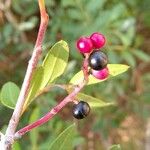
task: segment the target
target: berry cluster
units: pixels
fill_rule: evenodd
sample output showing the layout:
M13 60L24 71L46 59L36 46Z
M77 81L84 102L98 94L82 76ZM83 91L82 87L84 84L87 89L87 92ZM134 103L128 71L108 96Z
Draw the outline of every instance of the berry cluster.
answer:
M98 32L94 33L89 37L81 37L77 42L77 47L80 53L84 55L88 55L88 62L91 69L91 74L96 78L102 80L108 77L109 73L109 71L107 67L108 59L105 53L101 51L101 49L105 44L106 40L104 36L100 33L96 33ZM74 104L72 114L73 112L73 116L77 119L82 119L86 117L89 113L90 111L90 107L88 103L83 101L81 101L77 104Z
M91 74L96 78L102 80L108 77L109 73L109 71L107 67L108 59L105 53L102 52L101 49L105 44L106 40L103 34L96 32L97 33L93 33L90 37L81 37L77 42L77 47L80 53L84 54L82 55L89 54L89 65L91 69Z

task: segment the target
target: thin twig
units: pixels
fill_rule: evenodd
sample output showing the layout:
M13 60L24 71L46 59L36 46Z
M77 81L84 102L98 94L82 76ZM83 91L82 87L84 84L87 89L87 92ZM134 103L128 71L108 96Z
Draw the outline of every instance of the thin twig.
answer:
M49 112L41 118L35 122L19 130L15 135L16 138L21 136L28 132L34 128L40 126L45 123L51 119L65 106L74 99L74 98L80 90L84 87L85 83L84 81L80 86L78 86L74 89L72 93L71 93L56 106Z
M28 125L16 132L15 137L17 139L24 135L26 133L32 130L32 129L37 127L40 126L45 123L51 119L65 106L70 102L73 102L75 98L75 97L87 83L88 81L88 75L89 77L88 70L88 63L87 58L85 58L82 69L83 69L84 75L84 80L79 85L75 86L74 90L65 98L57 105L53 108L45 115L41 118L33 123Z
M26 97L28 93L28 91L31 81L34 70L35 70L41 55L42 51L42 44L44 37L45 32L47 28L48 20L48 16L46 12L45 7L44 0L39 0L39 5L41 17L41 20L38 34L36 42L33 53L29 62L26 73L22 86L18 100L12 116L9 122L8 129L7 127L5 138L6 136L6 140L10 139L8 143L9 143L8 145L12 144L13 140L13 137L16 130L17 126L19 122L19 121L23 106L25 102Z

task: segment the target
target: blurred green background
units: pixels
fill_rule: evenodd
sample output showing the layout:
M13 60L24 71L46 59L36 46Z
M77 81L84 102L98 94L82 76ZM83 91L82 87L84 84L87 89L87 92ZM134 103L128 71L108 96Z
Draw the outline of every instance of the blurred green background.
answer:
M92 110L90 116L83 120L78 122L74 120L71 114L71 106L67 107L53 119L41 127L24 136L16 145L15 150L25 149L28 150L46 150L48 146L58 135L62 131L73 122L76 122L78 131L74 143L75 150L107 150L110 145L119 143L123 150L146 150L150 149L150 99L150 45L150 0L60 0L46 0L46 5L48 13L50 17L48 28L45 38L43 48L43 57L47 51L53 44L61 39L66 40L70 47L70 60L66 72L58 81L58 83L67 83L75 73L79 71L81 66L82 56L76 50L75 44L77 39L83 35L88 36L92 33L98 31L104 34L107 39L107 43L104 49L109 58L109 63L120 63L129 65L131 68L123 74L100 84L92 85L85 88L84 92L95 97L100 98L107 102L116 102L116 106ZM37 0L1 0L0 3L0 87L8 81L12 81L21 87L27 65L33 49L37 34L39 25L39 12ZM40 117L65 96L65 92L56 88L49 93L42 96L32 103L20 121L19 128ZM0 104L0 128L4 130L13 111Z

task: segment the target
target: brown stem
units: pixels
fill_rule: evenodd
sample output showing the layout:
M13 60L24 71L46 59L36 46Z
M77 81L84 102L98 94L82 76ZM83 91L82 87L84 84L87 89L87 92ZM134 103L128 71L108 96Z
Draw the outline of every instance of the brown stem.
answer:
M42 44L44 37L45 32L47 28L48 20L48 16L45 10L44 0L39 0L39 5L41 17L41 20L40 25L36 42L33 52L33 53L29 62L25 76L20 93L17 103L11 118L9 122L8 128L7 128L5 137L8 144L6 145L9 145L13 143L13 137L17 127L23 107L23 106L25 102L26 95L28 94L28 91L31 81L34 70L35 70L41 55L42 51Z

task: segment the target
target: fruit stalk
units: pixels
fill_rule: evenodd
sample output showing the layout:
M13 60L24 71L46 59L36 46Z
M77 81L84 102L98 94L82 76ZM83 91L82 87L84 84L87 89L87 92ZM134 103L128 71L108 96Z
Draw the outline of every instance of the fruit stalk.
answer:
M45 123L51 119L64 107L70 102L74 101L75 96L81 91L83 87L87 84L88 80L88 61L87 57L86 57L83 63L83 67L82 67L84 74L84 79L79 85L75 86L72 92L66 97L57 105L53 108L45 115L41 118L33 123L26 126L15 133L15 138L17 139L24 135L26 133L37 127L38 127Z

